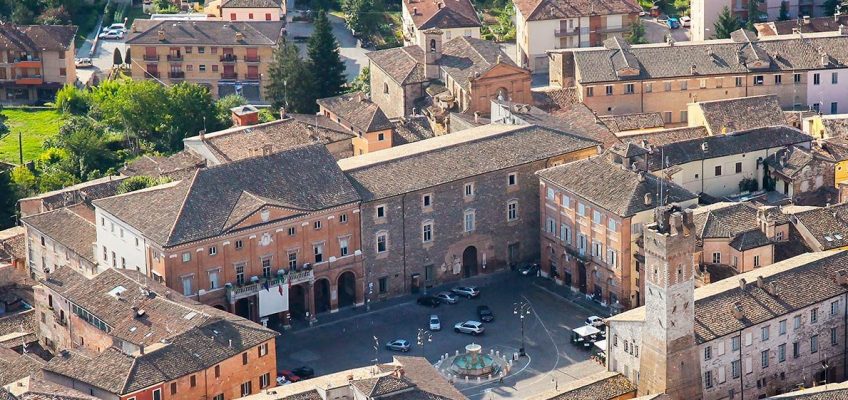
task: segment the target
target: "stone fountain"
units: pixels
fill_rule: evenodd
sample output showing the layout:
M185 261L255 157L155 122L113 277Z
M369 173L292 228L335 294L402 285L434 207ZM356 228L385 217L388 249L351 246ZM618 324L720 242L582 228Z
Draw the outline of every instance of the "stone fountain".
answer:
M465 346L466 353L462 354L458 354L450 360L449 371L454 375L461 377L488 377L499 372L504 364L504 360L498 357L482 353L482 346L473 343Z

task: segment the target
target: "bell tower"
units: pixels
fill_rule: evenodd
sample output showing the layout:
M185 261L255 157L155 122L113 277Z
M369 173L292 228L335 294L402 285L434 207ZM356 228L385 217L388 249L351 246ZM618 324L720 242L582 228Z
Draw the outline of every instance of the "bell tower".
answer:
M425 76L429 79L439 79L439 68L438 63L441 58L442 52L442 38L443 32L435 27L422 32L423 34L424 42L421 47L424 52Z
M694 287L695 265L693 256L695 248L695 230L692 210L682 210L677 204L656 208L656 223L647 226L644 232L644 248L646 261L645 280L645 296L646 318L642 333L642 351L640 359L640 377L638 385L638 395L665 393L675 399L698 400L702 398L700 365L694 331Z

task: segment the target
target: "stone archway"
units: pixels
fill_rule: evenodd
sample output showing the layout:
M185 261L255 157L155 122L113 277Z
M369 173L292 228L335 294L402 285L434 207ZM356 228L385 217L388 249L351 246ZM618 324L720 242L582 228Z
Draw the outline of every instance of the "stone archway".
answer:
M294 285L289 288L289 311L292 319L300 318L304 318L307 310L305 290L303 285L297 284L299 285Z
M477 275L477 250L475 246L468 246L463 252L462 260L463 268L463 275L467 278L471 276Z
M338 307L341 308L355 305L356 298L356 278L353 272L349 271L346 271L339 276L337 281L338 301Z
M315 310L316 314L319 313L330 311L331 307L330 290L330 281L327 279L319 279L315 281L313 291L314 289L314 294Z

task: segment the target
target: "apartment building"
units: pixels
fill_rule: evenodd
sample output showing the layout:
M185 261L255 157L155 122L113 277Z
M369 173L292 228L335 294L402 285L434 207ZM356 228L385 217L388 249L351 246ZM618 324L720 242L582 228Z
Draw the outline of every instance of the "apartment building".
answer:
M278 20L255 22L231 21L182 21L136 20L131 28L126 43L134 56L131 71L132 79L152 79L168 84L174 84L186 81L206 86L215 98L238 93L254 104L268 103L265 96L268 68L272 60L273 52L284 36L284 23Z
M320 114L339 125L345 130L355 136L352 141L353 155L359 155L392 147L393 145L394 127L380 107L369 99L367 93L358 92L317 100Z
M0 36L2 40L0 47L0 102L7 104L27 104L54 101L57 90L65 85L74 83L77 79L74 61L74 40L77 30L77 26L53 25L16 25L5 21L0 26Z
M694 226L686 215L671 214L671 218L657 218L661 223L645 228L646 263L653 267L646 276L649 297L645 306L608 318L607 366L610 371L622 373L638 387L638 394L667 393L673 398L727 399L737 397L760 398L827 382L837 382L843 379L844 369L846 296L844 266L848 254L841 252L809 253L695 289L692 256L695 244ZM799 290L802 286L817 290Z
M520 65L536 73L545 73L548 69L548 57L546 52L552 49L558 49L599 46L605 40L613 36L623 37L629 30L632 23L638 18L642 9L638 2L631 0L600 1L596 0L583 1L577 0L513 0L515 12L516 36L516 59Z
M94 211L86 204L75 205L25 217L21 219L22 224L26 231L26 238L27 258L29 262L28 274L35 278L43 278L60 266L66 266L86 276L92 276L102 270L105 266L98 267L98 261L94 254L94 244L96 240L96 229L94 223Z
M335 159L323 145L314 144L264 156L247 158L197 170L190 178L126 194L94 201L97 229L97 258L99 263L138 271L185 296L256 321L266 319L273 324L288 324L291 317L314 320L317 313L363 303L364 281L359 233L360 229L359 196L335 164Z
M429 29L423 32L426 42L424 46L416 44L400 48L387 49L368 53L370 64L371 100L378 105L389 118L399 118L422 112L435 112L453 111L469 114L476 112L485 115L490 111L490 101L498 98L519 103L529 104L533 98L530 90L531 76L529 71L519 67L493 42L465 36L445 40L444 33L438 29ZM422 103L422 99L433 101ZM436 107L427 107L432 103Z
M234 21L277 21L284 20L286 13L286 2L279 0L220 0L219 10L219 15L223 20Z
M232 399L258 392L276 385L276 332L249 321L170 293L169 289L134 270L107 269L90 279L70 268L59 267L35 287L36 309L40 316L38 326L41 343L56 355L43 368L44 380L78 390L101 399Z
M642 227L653 221L653 209L662 204L676 202L684 206L697 205L697 195L675 184L646 173L632 170L607 160L613 153L570 163L539 171L540 222L541 226L540 243L542 274L553 278L556 282L610 306L626 309L642 305L644 300L643 279L640 275L645 266L637 250L642 240ZM657 195L659 189L662 197Z
M762 23L758 23L754 25L759 37L767 36L797 34L795 33L810 33L834 31L839 31L839 26L848 24L848 16L844 15L839 15L819 17L810 17L811 13L804 16L800 16L783 21L777 20Z
M758 15L749 15L750 7L748 0L724 0L720 1L700 0L693 0L690 5L692 22L690 32L693 41L701 41L715 38L715 24L724 7L728 8L732 14L742 21L748 21L751 17L755 22L766 21L774 22L763 22L755 24L757 31L773 32L777 30L781 32L792 33L792 28L788 25L795 25L798 29L802 18L804 24L809 24L811 17L834 18L830 17L823 17L826 13L825 0L769 0L759 1L756 7ZM781 15L781 8L785 5L789 21L778 21ZM801 32L810 32L823 31L827 29L806 28Z
M480 39L480 29L482 25L480 21L476 10L471 0L403 0L402 5L402 17L404 41L404 46L416 45L423 48L427 46L425 38L424 31L432 29L437 29L443 32L445 41L462 36Z
M558 164L595 155L598 142L579 135L533 126L518 126L490 124L418 142L341 160L337 163L361 196L361 226L366 280L374 292L369 291L369 302L405 294L422 292L437 285L480 274L485 274L537 259L539 253L538 232L539 208L537 171Z
M608 39L602 47L550 51L550 84L567 88L574 87L579 99L600 115L613 115L661 112L667 124L686 124L688 119L687 103L764 95L776 95L783 109L812 109L826 114L843 112L848 106L848 92L840 89L847 78L845 66L848 57L843 50L848 40L847 29L836 32L758 38L751 32L741 30L734 32L730 39L658 44L630 45L617 38Z

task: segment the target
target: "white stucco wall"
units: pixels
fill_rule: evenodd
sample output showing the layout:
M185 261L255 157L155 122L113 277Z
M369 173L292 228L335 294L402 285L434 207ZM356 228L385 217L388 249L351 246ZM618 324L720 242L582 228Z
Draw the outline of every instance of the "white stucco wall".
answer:
M807 72L807 102L811 106L817 103L820 104L820 111L824 114L835 114L831 112L831 103L837 102L837 114L848 112L848 77L848 69L830 69L828 70L816 70ZM814 77L817 73L820 77L820 82L818 85L814 84ZM832 84L832 74L837 74L837 84Z
M95 211L97 230L97 248L94 255L104 268L113 267L112 251L115 253L114 265L118 268L122 267L122 256L125 261L127 269L137 269L143 273L148 274L145 249L147 244L145 238L135 229L96 206ZM103 253L105 247L107 256L104 260Z

